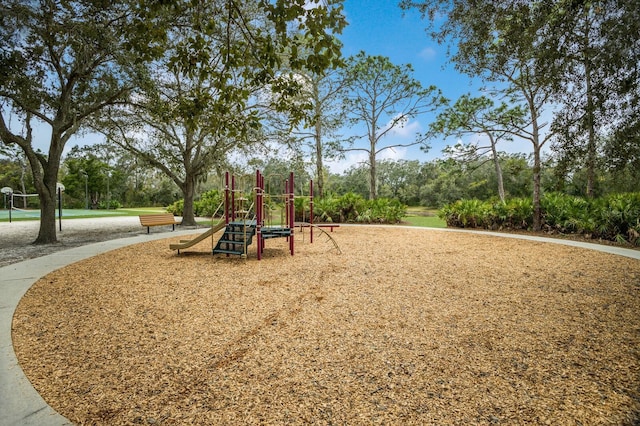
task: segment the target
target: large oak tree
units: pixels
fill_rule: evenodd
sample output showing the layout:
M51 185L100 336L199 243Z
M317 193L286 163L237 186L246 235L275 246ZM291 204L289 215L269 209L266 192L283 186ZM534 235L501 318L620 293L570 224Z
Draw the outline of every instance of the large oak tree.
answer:
M293 123L307 117L296 101L300 86L298 75L306 69L320 74L340 58L340 46L334 36L343 25L340 7L326 3L313 5L302 2L279 2L218 0L214 1L179 4L174 25L168 30L168 39L163 57L151 64L148 70L152 81L137 92L135 100L125 107L110 109L101 125L110 140L162 171L180 187L184 196L183 225L195 225L193 205L196 184L207 177L212 168L219 168L228 162L228 154L244 150L247 156L268 138L265 123L272 111L282 111Z
M7 0L0 3L0 137L3 144L17 146L24 152L32 170L35 187L40 199L41 223L36 243L52 243L57 241L55 221L56 189L61 158L67 142L88 124L95 115L107 106L125 102L140 79L139 65L155 53L155 41L163 39L156 10L140 8L138 2L121 1L113 2L40 0L34 1ZM43 152L37 145L39 137L34 134L35 128L49 127L50 133L47 151Z
M56 242L55 213L56 186L62 153L69 139L91 123L97 114L112 106L132 103L134 90L154 82L144 78L149 59L162 57L166 45L157 42L170 41L172 25L180 23L182 11L208 7L198 24L173 58L172 67L192 76L215 73L214 84L220 95L214 105L226 114L227 106L242 104L249 96L243 87L236 87L234 78L240 76L246 81L271 86L282 95L275 108L287 108L287 94L295 90L288 79L282 79L278 72L284 56L292 68L326 69L340 53L334 36L344 25L340 6L331 7L335 1L309 2L304 0L240 2L233 0L194 2L175 0L151 3L128 0L111 2L42 0L29 2L7 0L0 5L0 113L0 138L4 144L19 145L30 162L41 203L41 223L37 243ZM35 121L48 125L52 131L47 153L40 152L35 145L33 132ZM210 34L217 34L220 20L231 36L241 35L239 43L229 36L213 47L208 45ZM252 26L253 13L258 13L271 24L268 31ZM217 63L208 60L213 48L221 50ZM310 54L299 54L299 47L311 45ZM197 108L202 98L194 99L189 108ZM301 36L291 38L292 31Z

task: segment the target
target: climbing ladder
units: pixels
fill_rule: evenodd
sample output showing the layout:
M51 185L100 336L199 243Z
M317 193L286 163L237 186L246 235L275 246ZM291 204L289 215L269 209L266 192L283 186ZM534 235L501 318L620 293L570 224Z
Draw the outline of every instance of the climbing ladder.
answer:
M212 251L213 254L219 253L246 256L248 247L252 242L253 237L256 233L256 221L235 221L228 223L223 234Z

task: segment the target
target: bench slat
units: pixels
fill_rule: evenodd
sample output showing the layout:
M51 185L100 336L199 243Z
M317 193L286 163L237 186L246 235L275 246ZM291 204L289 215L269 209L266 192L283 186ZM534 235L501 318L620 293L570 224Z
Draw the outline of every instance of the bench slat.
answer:
M151 232L150 231L150 226L172 225L172 226L175 231L175 225L178 224L175 220L174 216L170 213L165 214L154 214L140 215L139 218L141 225L147 227L147 233Z

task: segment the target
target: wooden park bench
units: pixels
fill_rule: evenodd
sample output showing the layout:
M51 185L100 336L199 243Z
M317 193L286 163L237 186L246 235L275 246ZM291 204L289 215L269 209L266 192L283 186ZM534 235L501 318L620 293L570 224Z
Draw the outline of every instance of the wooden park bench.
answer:
M139 217L141 225L147 227L147 233L151 232L150 231L150 227L153 226L172 225L174 231L175 229L175 225L179 223L175 221L173 214L169 213L161 213L159 214L150 214L140 215Z

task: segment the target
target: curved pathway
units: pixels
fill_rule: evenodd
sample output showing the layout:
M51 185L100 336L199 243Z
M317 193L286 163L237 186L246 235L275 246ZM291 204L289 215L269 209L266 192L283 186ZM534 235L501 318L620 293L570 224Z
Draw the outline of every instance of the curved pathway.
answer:
M138 243L177 236L195 234L197 230L190 229L180 231L159 233L96 243L58 252L38 258L32 259L0 268L0 365L0 425L19 425L58 426L71 424L68 420L53 410L34 389L20 367L14 351L11 336L12 318L20 300L29 288L43 276L57 269L107 251ZM640 260L640 251L616 247L573 241L513 234L469 230L404 227L420 231L453 232L465 232L483 235L514 238L575 246L632 258ZM396 228L400 226L388 226Z

